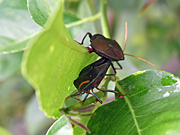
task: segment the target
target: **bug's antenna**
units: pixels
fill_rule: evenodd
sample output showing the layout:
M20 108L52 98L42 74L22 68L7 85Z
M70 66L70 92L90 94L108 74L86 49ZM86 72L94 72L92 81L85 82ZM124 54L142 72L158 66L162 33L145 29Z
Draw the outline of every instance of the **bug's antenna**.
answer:
M123 51L124 52L126 47L127 39L128 30L127 29L127 22L125 22L125 41Z
M132 55L128 54L123 54L125 55L134 57L143 61L144 61L153 66L156 66L154 64L142 58Z
M127 40L128 30L127 26L127 22L125 22L125 41L124 45L123 52L125 51ZM155 65L148 61L142 58L132 55L128 54L123 54L126 55L131 56L146 62L151 65L154 66L155 66Z
M82 45L87 35L89 35L90 39L92 38L92 34L89 32L86 33L86 35L83 37L83 39L82 39L81 43L78 42L80 45ZM77 42L77 41L76 42Z

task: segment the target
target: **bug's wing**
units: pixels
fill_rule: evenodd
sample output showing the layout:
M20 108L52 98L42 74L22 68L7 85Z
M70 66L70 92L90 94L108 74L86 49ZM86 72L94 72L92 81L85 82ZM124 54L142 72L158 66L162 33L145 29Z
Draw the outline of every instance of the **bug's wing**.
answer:
M82 69L80 73L79 74L78 78L75 80L74 79L74 84L77 89L79 89L79 85L81 88L82 89L88 88L84 86L88 85L84 82L90 81L88 82L90 82L97 76L101 69L97 68L100 67L101 67L102 64L106 62L106 59L104 58L102 58L98 60ZM84 83L83 85L81 84Z
M123 60L124 59L124 55L122 50L118 43L114 40L101 37L98 37L97 39L92 42L92 44L91 44L97 54L101 56L109 59L113 61Z
M88 83L89 85L90 80L89 82L90 78L88 76L82 75L83 76L79 76L75 81L74 79L74 84L77 89L82 91L82 89L88 88L86 87Z
M88 88L91 84L96 85L94 87L100 83L104 77L108 69L111 64L111 61L107 59L106 59L104 63L100 65L94 67L89 73L90 75L91 73L91 81L86 85L87 86L82 89L84 89ZM97 84L92 84L95 83Z
M85 75L85 77L88 73L89 75L89 71L90 73L93 69L93 68L102 64L107 60L103 58L100 59L94 62L82 69L80 73L79 72L79 76Z
M89 65L87 66L81 70L81 73L80 71L79 76L86 75L88 71L89 72L92 68L92 67L93 66Z

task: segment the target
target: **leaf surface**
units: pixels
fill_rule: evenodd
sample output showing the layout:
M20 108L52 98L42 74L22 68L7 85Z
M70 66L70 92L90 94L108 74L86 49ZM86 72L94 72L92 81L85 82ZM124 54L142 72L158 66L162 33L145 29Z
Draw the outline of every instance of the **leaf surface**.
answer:
M89 54L87 50L85 49L72 39L64 25L62 18L62 2L60 7L49 25L49 29L43 31L39 36L35 38L31 44L32 46L25 54L22 66L23 70L23 74L28 81L36 89L36 93L40 102L41 108L48 116L56 118L60 117L59 109L63 107L62 106L67 95L71 93L76 88L73 86L73 82L77 77L79 73L83 67L96 60L97 56L93 54Z
M96 114L92 116L88 124L88 127L93 135L97 135L101 134L105 135L114 134L112 135L119 134L129 134L150 135L179 134L180 130L180 117L179 113L180 109L180 78L170 73L164 71L148 70L147 71L143 71L132 74L126 78L122 80L117 82L116 86L116 90L120 90L124 94L128 94L123 98L118 98L114 101L99 108L95 112Z

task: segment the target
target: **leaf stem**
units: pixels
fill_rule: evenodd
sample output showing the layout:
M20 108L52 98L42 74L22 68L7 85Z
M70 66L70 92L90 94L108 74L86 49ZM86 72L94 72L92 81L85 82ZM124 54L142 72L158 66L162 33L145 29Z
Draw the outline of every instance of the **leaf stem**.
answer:
M101 0L100 5L101 20L101 24L103 35L107 38L111 38L110 33L109 27L106 14L107 0ZM102 87L106 89L107 89L108 85L111 80L111 77L107 76L105 79L105 81ZM111 68L109 71L108 69L108 74L113 74L113 72Z
M100 7L101 19L101 23L103 34L106 38L111 38L110 33L110 32L107 19L106 14L107 0L101 0Z
M98 13L90 17L84 18L78 21L72 23L66 24L67 29L68 28L78 25L92 21L96 20L100 18L100 13Z
M106 14L107 0L101 0L100 3L100 10L101 16L100 21L101 19L101 24L103 35L107 38L111 38L110 35L109 27L107 19ZM105 89L107 89L108 84L111 80L111 79L108 75L106 78L105 76L105 80L104 83L102 87ZM108 70L108 74L111 74L109 72Z

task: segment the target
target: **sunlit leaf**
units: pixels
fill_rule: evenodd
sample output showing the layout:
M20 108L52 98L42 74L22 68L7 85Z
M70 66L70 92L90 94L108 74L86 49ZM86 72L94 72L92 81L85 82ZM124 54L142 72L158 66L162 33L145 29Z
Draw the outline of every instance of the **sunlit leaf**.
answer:
M105 135L114 134L139 134L144 135L151 134L179 134L180 130L180 117L179 113L180 109L180 78L170 73L162 71L150 70L146 70L148 71L138 72L133 74L122 80L117 82L116 89L123 92L122 87L127 95L123 98L117 98L116 101L110 103L103 106L99 108L95 111L95 115L92 116L88 124L88 127L93 135L97 135L101 134Z
M55 4L57 4L59 3L54 0L28 0L28 8L33 20L38 24L41 26L45 26L44 25L47 21L49 17L49 14L53 12L52 11L56 10L55 9Z
M70 36L62 21L62 2L61 5L54 17L49 25L49 29L42 32L32 43L32 47L25 53L22 67L23 69L23 73L26 79L33 85L36 90L36 93L39 99L40 104L42 109L47 115L55 118L60 117L59 109L62 108L63 103L67 95L71 93L76 88L73 86L73 82L76 78L83 67L88 64L95 60L98 56L91 54L89 54L87 50L82 47L70 37Z

